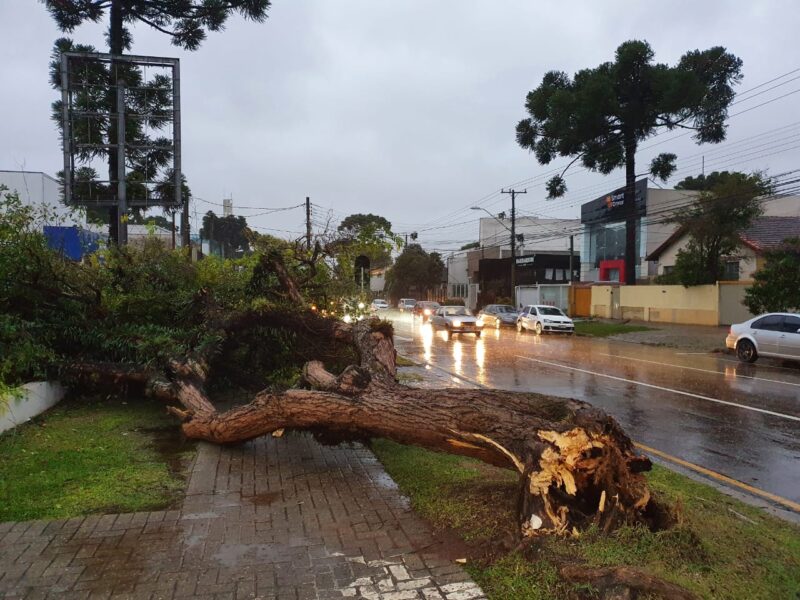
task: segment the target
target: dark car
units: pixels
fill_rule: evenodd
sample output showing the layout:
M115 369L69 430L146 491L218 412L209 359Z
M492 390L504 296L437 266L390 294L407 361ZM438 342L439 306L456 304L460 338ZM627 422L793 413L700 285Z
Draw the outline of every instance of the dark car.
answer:
M478 319L482 322L484 326L500 328L502 326L506 326L515 327L519 313L513 306L502 304L491 304L484 307L478 314Z
M439 303L431 301L420 301L415 304L412 313L414 317L421 317L423 322L424 323L430 320L431 316L442 306Z

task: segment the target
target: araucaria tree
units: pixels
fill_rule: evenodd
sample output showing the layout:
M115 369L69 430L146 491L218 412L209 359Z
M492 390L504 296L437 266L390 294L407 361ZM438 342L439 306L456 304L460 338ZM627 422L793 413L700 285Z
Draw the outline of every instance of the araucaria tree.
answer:
M553 71L546 74L539 87L528 93L525 104L529 117L520 121L515 129L518 145L533 152L540 164L548 164L558 156L574 158L570 164L580 161L587 169L605 174L624 166L626 179L624 202L626 217L625 278L627 284L634 284L637 259L635 193L636 169L635 157L638 145L661 129L691 128L698 143L717 143L725 139L727 111L734 96L733 85L740 81L742 61L722 47L687 52L674 67L654 62L654 53L648 42L633 40L619 45L614 61L577 72L572 79L564 72ZM664 180L674 172L676 155L665 152L652 160L649 171L652 175ZM547 183L549 198L562 197L568 191L564 178L565 170Z
M196 50L205 38L207 31L221 31L230 15L236 13L258 22L265 21L271 0L42 0L61 31L70 33L83 24L89 22L97 23L108 17L108 50L113 55L121 55L132 47L133 40L130 27L139 23L170 36L173 44L187 50ZM171 159L166 150L157 148L159 144L166 146L165 140L147 138L142 128L158 129L164 124L157 116L165 111L172 98L163 91L166 82L155 80L139 86L139 92L132 95L129 114L148 114L156 116L146 120L136 119L126 124L126 136L131 128L129 141L132 146L157 146L153 149L128 158L134 162L134 175L125 180L135 185L136 181L153 181L151 170L161 168ZM105 93L83 94L80 102L88 104L87 109L103 107L111 113L116 112L118 78L124 78L128 86L136 87L143 77L135 69L116 65L114 69L94 65L87 76L94 77L92 84L107 80L108 87ZM115 119L101 120L90 131L74 133L85 136L82 142L105 143L109 145L104 155L108 162L109 181L116 181L118 157L114 144L117 136ZM75 44L72 40L64 38L56 42L54 60L63 51L94 52L95 48L88 45ZM76 179L102 193L103 189L95 181L99 175L92 169L88 168L76 174ZM184 212L181 227L184 244L189 243L188 208ZM113 207L109 214L112 238L116 239L117 208ZM60 72L51 69L51 81L57 88L60 84Z

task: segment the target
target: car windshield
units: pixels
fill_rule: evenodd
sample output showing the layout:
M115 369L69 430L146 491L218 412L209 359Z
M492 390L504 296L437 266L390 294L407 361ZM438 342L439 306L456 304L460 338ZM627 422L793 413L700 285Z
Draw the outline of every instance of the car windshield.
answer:
M550 316L565 316L561 310L555 307L539 306L541 307L537 307L540 314Z
M470 312L464 307L457 306L455 307L447 307L443 308L445 316L470 316Z
M499 305L495 307L496 312L501 313L515 313L517 312L512 306L508 305Z

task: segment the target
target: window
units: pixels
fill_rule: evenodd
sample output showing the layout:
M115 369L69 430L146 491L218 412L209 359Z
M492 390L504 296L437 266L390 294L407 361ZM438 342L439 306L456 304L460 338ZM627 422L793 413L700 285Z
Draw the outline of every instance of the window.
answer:
M554 277L554 269L550 268L546 268L548 269L545 269L545 280L553 281Z
M664 266L663 269L663 275L670 275L674 270L674 265L670 265L668 266Z
M729 281L735 281L739 280L740 272L740 268L739 261L738 260L734 261L726 261L723 266L722 280Z
M752 324L752 329L775 331L781 331L781 327L783 319L782 315L768 315L758 320Z
M791 333L800 334L800 317L790 316L785 316L783 322L782 329L784 332Z

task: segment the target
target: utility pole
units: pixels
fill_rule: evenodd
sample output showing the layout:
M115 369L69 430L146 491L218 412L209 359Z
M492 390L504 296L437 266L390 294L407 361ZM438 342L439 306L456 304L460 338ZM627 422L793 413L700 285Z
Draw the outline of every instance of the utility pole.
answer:
M311 216L311 208L310 197L306 197L305 203L306 211L306 233L307 249L310 251L312 242Z
M569 279L570 285L574 280L573 272L574 274L573 266L574 244L574 235L570 235L570 243L569 266Z
M516 285L516 252L515 209L515 198L517 194L527 194L527 189L520 191L512 189L509 190L501 189L501 193L506 194L510 194L512 203L511 210L511 295L514 301L514 305L516 306L516 295L515 291Z
M125 115L125 94L126 84L124 80L117 78L116 97L117 127L117 208L116 214L117 222L117 237L116 241L119 246L126 246L128 241L127 218L128 218L126 190L125 147L126 143L125 136L126 130Z

